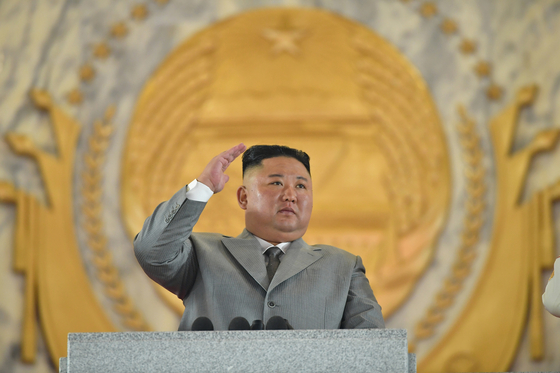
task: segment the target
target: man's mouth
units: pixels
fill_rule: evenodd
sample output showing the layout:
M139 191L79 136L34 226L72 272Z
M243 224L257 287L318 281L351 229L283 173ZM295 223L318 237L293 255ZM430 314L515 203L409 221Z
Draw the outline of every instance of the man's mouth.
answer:
M291 208L284 208L279 211L279 212L285 214L295 214L295 211Z

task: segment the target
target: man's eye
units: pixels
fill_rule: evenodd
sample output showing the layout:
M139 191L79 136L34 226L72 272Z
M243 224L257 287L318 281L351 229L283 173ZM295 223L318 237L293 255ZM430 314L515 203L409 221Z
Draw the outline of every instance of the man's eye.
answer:
M306 186L303 184L299 184L298 183L297 188L306 189Z
M279 181L275 181L270 184L274 185L281 185L283 184Z

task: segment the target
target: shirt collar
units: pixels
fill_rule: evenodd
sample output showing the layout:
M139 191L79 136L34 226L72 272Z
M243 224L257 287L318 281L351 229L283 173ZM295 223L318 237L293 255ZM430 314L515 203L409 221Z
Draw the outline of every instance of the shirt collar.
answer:
M262 239L259 237L255 236L255 237L258 241L261 247L263 255L267 249L274 246L278 247L285 254L291 243L292 242L286 242L280 243L277 245L273 245L266 241L267 240Z

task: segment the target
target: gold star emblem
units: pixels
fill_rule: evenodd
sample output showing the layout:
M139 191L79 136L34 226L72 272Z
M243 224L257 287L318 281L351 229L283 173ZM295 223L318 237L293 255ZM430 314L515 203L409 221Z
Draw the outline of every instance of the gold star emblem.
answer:
M74 105L78 105L83 102L83 97L82 92L77 88L72 89L67 95L67 100L70 104Z
M263 30L261 35L272 43L272 52L275 54L279 54L285 52L295 55L299 53L300 49L297 42L305 36L306 32L304 30L293 27L288 14L285 14L280 20L279 26L273 29L269 28Z
M481 61L476 64L475 69L475 73L480 77L485 77L490 75L491 71L491 66L488 62L484 61Z
M103 42L94 45L93 50L93 55L98 58L103 59L107 58L110 54L111 51L107 44Z
M132 9L131 13L131 17L136 20L143 20L147 17L148 13L148 10L145 4L136 4Z
M486 94L489 99L494 101L498 100L502 97L503 91L501 87L494 83L492 83L487 89Z
M437 14L438 10L437 11L437 6L432 2L426 2L421 5L420 10L421 15L425 17L425 18L429 18Z
M461 42L460 47L460 49L463 54L471 54L475 52L477 47L476 42L475 42L471 40L465 39Z
M122 38L127 35L128 31L128 28L124 22L120 22L112 26L111 31L111 35L116 38Z
M448 35L456 33L458 29L456 22L450 19L446 18L442 23L440 27L443 32Z
M299 53L299 47L296 43L305 36L305 32L302 30L291 30L269 29L265 29L263 32L263 37L272 42L272 52L275 54L279 54L285 52L295 55Z
M90 82L95 76L95 71L91 65L87 64L80 68L79 75L81 80L85 82Z

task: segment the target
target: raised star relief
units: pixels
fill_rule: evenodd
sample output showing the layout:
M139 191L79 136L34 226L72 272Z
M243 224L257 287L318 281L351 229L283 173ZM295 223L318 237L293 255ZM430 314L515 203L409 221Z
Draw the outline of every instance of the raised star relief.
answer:
M262 33L263 37L271 42L272 42L272 51L275 55L285 52L294 55L299 54L300 50L299 45L298 47L297 42L303 38L306 34L304 30L296 29L289 29L285 30L277 29L264 29Z

